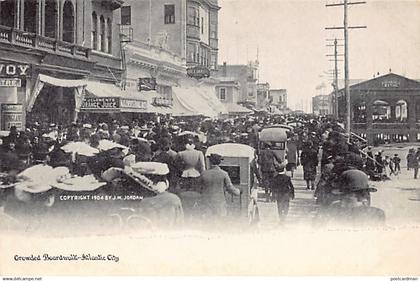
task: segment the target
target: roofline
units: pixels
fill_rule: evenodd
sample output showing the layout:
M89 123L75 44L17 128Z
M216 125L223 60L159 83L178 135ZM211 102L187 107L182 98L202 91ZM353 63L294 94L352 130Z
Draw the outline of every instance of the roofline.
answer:
M397 76L401 78L403 78L416 83L420 84L420 82L413 79L408 78L404 76L390 72L384 75L376 77L372 79L367 80L354 84L348 87L353 88L359 86L363 84L369 83L378 79L382 78L386 76L393 75ZM342 91L346 88L342 88L337 91Z

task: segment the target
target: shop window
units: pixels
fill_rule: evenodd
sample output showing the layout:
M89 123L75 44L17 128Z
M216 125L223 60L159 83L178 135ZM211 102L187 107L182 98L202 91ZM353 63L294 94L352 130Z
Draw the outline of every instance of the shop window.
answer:
M122 7L121 8L121 25L131 25L131 6L124 6Z
M224 88L220 88L219 91L219 98L221 101L225 101L226 99L226 89Z
M100 49L102 52L106 52L106 39L105 20L103 16L101 14L100 21Z
M92 43L92 47L94 50L98 50L98 18L96 13L94 11L92 14L92 39L91 37Z
M107 47L108 53L112 53L112 21L109 17L107 20Z
M64 3L63 12L63 41L71 43L74 43L74 7L71 1L67 1Z
M24 3L24 31L32 33L36 33L36 18L37 4L37 0L26 0Z
M0 1L0 25L6 26L9 27L14 27L15 18L16 10L16 5L15 1L11 0L7 0L5 1Z
M174 24L175 22L175 5L164 5L164 23L167 24Z
M57 4L56 0L47 0L45 3L45 26L44 28L45 36L51 38L56 38L57 34L57 24L56 26L58 14L57 5Z

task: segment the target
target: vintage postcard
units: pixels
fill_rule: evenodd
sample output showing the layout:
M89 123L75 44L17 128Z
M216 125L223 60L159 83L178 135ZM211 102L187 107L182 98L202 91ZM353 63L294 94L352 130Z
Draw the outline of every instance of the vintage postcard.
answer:
M380 277L390 280L417 280L420 273L420 54L420 0L0 0L0 276L5 280L40 280L54 276L233 276Z

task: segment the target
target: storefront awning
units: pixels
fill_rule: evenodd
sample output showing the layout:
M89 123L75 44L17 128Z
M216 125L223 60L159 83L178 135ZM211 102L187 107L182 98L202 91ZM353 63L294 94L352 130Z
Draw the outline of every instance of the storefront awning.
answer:
M75 98L76 104L75 108L77 112L80 108L81 102L83 99L83 88L87 86L87 81L82 79L63 79L50 76L42 74L39 74L36 81L28 100L27 110L29 113L32 109L39 94L42 90L45 84L47 84L58 87L67 88L74 88Z
M238 104L234 103L227 103L229 104L225 104L225 106L227 110L230 114L234 114L236 113L241 114L252 113L253 111Z
M173 101L174 99L173 114L175 116L191 116L202 115L208 117L216 117L220 114L228 113L223 104L218 100L212 87L199 85L183 85L183 87L173 87Z
M210 108L204 99L195 89L189 88L173 87L173 116L197 116L202 115L208 117L216 117L218 114Z
M203 85L198 86L198 91L203 97L207 102L210 107L219 114L226 114L229 112L228 111L225 105L217 98L215 86Z
M71 88L84 87L87 85L87 81L82 79L73 80L71 79L65 79L57 78L50 76L42 74L39 74L38 79L40 81L44 83L59 87L67 88Z

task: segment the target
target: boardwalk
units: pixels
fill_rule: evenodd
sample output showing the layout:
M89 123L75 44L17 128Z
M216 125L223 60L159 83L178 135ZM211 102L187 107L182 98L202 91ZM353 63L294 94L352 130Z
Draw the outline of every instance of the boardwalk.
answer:
M299 167L295 173L294 178L292 179L295 189L295 199L290 202L289 214L285 223L285 227L290 228L305 226L312 226L314 217L316 213L316 207L315 200L313 196L314 191L307 190L305 181L303 179L303 172L302 167ZM277 207L275 202L265 202L265 198L260 198L258 204L260 212L260 229L264 229L269 230L279 228L279 221L277 211ZM259 193L263 196L263 190Z

